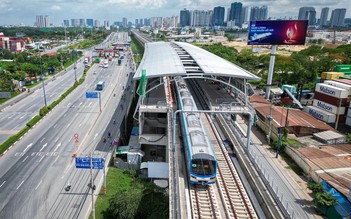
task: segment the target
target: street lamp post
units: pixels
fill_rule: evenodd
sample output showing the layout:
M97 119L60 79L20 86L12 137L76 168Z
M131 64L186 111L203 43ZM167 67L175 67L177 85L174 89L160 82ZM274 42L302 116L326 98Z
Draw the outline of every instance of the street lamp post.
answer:
M46 107L47 105L46 95L45 88L45 79L43 73L42 67L42 63L41 56L40 57L40 69L41 73L42 85L43 89L44 103Z

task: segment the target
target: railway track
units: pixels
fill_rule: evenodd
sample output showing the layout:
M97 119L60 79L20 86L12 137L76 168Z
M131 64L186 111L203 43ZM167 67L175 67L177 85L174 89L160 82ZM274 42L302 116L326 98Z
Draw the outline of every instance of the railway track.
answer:
M210 128L208 131L208 136L211 141L212 145L218 161L217 186L226 215L227 218L258 218L253 207L244 187L229 156L225 147L223 144L218 132L211 119L209 115L204 115L202 116L205 126Z
M195 219L218 219L222 218L220 214L218 204L216 198L215 191L214 189L215 185L209 186L199 186L193 185L190 187L190 191L193 215L192 218Z

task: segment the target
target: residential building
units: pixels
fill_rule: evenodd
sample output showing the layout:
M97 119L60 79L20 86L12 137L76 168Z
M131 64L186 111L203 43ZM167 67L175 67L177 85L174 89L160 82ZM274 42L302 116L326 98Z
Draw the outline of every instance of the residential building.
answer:
M239 27L241 27L243 22L242 11L242 3L240 2L235 2L231 4L230 14L229 19L230 21L234 21L235 25Z
M71 26L74 27L80 27L80 19L71 19Z
M150 20L150 24L152 28L161 28L162 26L162 17L151 17Z
M299 9L298 20L308 20L308 25L311 26L315 25L316 23L316 12L314 7L302 7Z
M107 30L111 29L110 28L110 24L108 20L104 20L104 28Z
M191 14L191 26L194 27L207 27L212 26L212 17L213 11L197 10L193 10Z
M95 20L94 28L95 27L96 28L100 28L101 25L99 20Z
M69 27L69 20L63 20L63 26L65 27Z
M216 7L215 7L213 11L213 25L216 26L224 26L224 22L225 8L220 6Z
M342 8L338 9L334 9L332 12L330 22L330 27L340 27L344 26L344 21L346 13L346 8Z
M323 8L322 9L320 19L319 24L321 27L328 26L328 18L329 8L327 7Z
M190 26L191 19L190 15L190 11L185 8L183 9L185 10L181 10L180 13L180 27L183 27Z
M92 19L86 19L86 26L90 28L92 28L94 25L94 20Z
M267 20L268 16L268 10L267 6L263 6L261 7L253 7L251 8L250 17L250 21L256 21L263 20Z
M79 19L79 27L86 27L86 20L84 19Z
M39 15L37 16L36 17L36 26L40 28L50 27L50 16L46 15Z
M122 19L123 25L123 27L128 27L128 22L127 18L123 17Z
M243 25L244 23L247 24L249 20L248 21L249 17L249 7L244 7L243 6L242 11L241 20Z

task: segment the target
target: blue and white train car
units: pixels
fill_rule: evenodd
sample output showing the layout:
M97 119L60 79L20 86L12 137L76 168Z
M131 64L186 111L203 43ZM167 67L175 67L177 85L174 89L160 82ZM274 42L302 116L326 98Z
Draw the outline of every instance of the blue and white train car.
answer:
M186 153L186 160L190 183L193 184L199 184L204 185L211 184L215 183L216 179L217 165L217 161L211 144L208 138L200 117L200 113L192 112L185 112L181 114L181 121L182 125L183 137L186 148L185 155ZM185 82L183 78L177 76L176 83L178 92L179 104L181 110L191 110L196 111L197 109L195 102L189 91Z

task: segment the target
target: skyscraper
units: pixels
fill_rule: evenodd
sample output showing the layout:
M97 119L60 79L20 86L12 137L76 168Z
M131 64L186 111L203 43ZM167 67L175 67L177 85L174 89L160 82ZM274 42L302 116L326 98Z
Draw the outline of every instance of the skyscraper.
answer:
M183 9L185 10L181 10L180 13L180 27L190 26L190 11L185 8Z
M39 15L37 16L36 17L36 26L40 28L50 27L50 17L47 15Z
M95 28L99 28L100 26L100 21L99 20L95 20L95 26L94 24Z
M81 27L85 27L86 25L86 20L84 19L79 19L79 26Z
M234 21L236 26L241 27L243 22L242 19L242 3L240 2L235 2L231 4L231 8L230 13L229 20Z
M329 25L328 24L328 18L329 8L327 7L323 8L322 8L320 20L320 23L319 24L321 27Z
M316 12L314 7L301 7L299 10L298 20L308 20L308 24L309 26L317 24L316 23Z
M267 20L268 14L268 10L267 6L264 6L260 7L253 7L251 8L250 17L250 21L265 20Z
M92 27L94 26L94 20L92 19L86 19L86 26L91 28Z
M346 13L346 8L341 8L339 9L334 9L332 12L330 22L330 26L333 27L339 27L344 26L344 21Z
M224 20L225 8L223 7L217 6L219 7L215 7L213 11L213 25L216 26L224 26Z
M80 25L80 20L78 19L71 19L71 26L74 27L79 27Z
M122 18L123 26L124 27L128 27L128 25L127 18L123 17L125 18Z
M63 20L63 26L65 27L69 27L69 20Z

